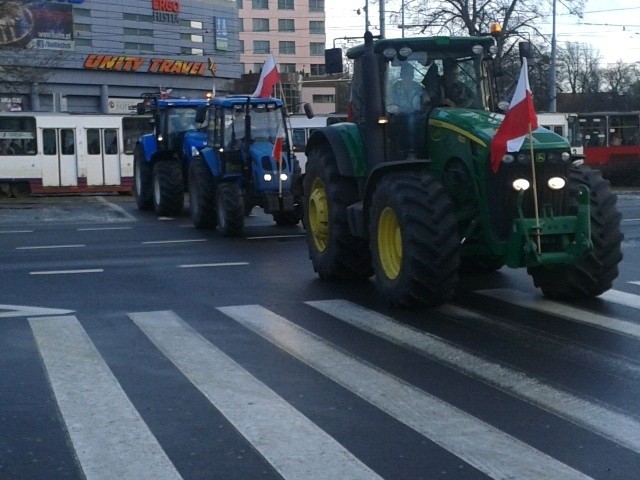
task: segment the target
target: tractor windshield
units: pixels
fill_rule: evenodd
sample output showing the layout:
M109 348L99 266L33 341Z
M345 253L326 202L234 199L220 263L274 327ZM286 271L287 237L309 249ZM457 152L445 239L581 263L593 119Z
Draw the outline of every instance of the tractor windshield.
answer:
M268 141L272 144L278 136L279 130L284 129L282 111L278 108L274 108L263 104L252 106L251 111L251 136L254 141Z
M202 126L196 122L196 108L188 108L172 108L167 110L168 116L168 133L179 133L191 130L196 130Z

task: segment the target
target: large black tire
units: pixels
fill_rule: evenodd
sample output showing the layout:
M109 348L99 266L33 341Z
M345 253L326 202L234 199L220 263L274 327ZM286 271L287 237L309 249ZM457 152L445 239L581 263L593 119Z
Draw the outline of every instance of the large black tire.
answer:
M595 297L610 289L618 274L618 265L622 258L621 245L623 238L620 226L622 216L617 207L617 196L611 191L609 182L603 179L599 171L593 170L586 165L572 167L569 174L569 187L576 191L579 185L586 185L590 191L591 225L591 237L594 247L584 258L574 265L547 265L528 268L528 273L532 276L535 286L541 289L545 296L555 299L573 299Z
M240 186L234 182L224 182L217 185L217 208L218 228L224 236L235 237L242 235L244 224L244 204L242 192Z
M455 292L460 264L458 227L453 204L443 186L429 174L410 172L390 174L381 180L374 191L370 217L370 243L378 291L394 305L407 307L440 305L450 301Z
M177 216L182 213L184 206L184 184L181 164L176 160L160 160L155 163L153 169L153 199L155 212L159 216Z
M370 250L365 239L353 236L350 232L347 219L347 207L358 201L357 185L353 179L340 176L334 155L329 145L319 145L309 152L304 181L304 222L309 254L314 269L320 278L328 280L334 279L349 280L368 278L373 275Z
M152 210L154 206L153 199L153 167L151 163L144 160L144 153L141 145L138 143L134 150L134 178L133 187L136 203L139 210L144 211Z
M199 229L215 228L217 223L216 202L216 191L215 180L209 168L201 158L196 158L190 162L188 176L190 213L194 226Z

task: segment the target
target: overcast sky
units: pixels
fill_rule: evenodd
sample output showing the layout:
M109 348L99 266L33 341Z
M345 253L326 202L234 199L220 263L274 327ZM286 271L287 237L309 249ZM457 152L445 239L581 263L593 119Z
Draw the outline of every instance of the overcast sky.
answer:
M582 19L568 15L567 10L562 4L561 0L557 0L556 37L559 45L563 42L572 41L591 44L603 57L605 63L614 62L620 59L628 63L640 62L640 0L587 0ZM368 0L325 0L326 11L327 41L328 47L332 47L335 39L355 36L360 37L364 34L365 19L363 8ZM377 2L369 7L369 21L371 25L379 26L379 10ZM397 28L397 24L386 24L386 38L401 37L401 30ZM542 26L551 39L552 23L550 18L548 23ZM385 3L387 11L391 8L391 3ZM335 40L336 46L342 46L340 40ZM374 35L378 33L377 29L373 31ZM356 14L359 8L361 15ZM554 0L541 0L551 2Z

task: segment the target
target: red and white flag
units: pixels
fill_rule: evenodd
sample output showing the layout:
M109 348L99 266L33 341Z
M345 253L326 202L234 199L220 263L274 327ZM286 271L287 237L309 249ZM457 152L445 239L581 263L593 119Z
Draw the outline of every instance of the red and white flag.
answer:
M538 122L531 93L528 76L527 59L523 57L521 71L516 88L508 110L490 145L491 166L494 173L498 171L502 159L507 152L515 152L519 151L527 135L532 131L538 127Z
M280 164L282 161L283 144L284 138L284 130L281 124L279 126L272 152L272 155L277 163Z
M270 54L263 66L258 84L256 89L252 96L262 98L267 98L272 96L273 88L279 81L279 75L273 54Z

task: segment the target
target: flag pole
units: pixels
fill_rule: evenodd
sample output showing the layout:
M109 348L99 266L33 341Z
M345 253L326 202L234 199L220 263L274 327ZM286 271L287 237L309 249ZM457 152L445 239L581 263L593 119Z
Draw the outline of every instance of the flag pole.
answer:
M537 188L536 171L534 155L533 140L532 132L531 123L529 123L529 130L528 134L529 140L531 161L532 179L533 196L534 200L534 206L536 225L535 229L536 233L538 254L541 254L541 243L539 215L538 198Z
M280 155L280 160L278 163L279 167L278 172L278 179L279 185L278 189L279 197L282 198L282 177L283 151ZM283 102L285 114L287 111L286 100L285 100L283 87L279 76L278 79L278 83L280 90L281 99ZM286 132L283 133L286 135ZM284 143L284 138L283 141Z

